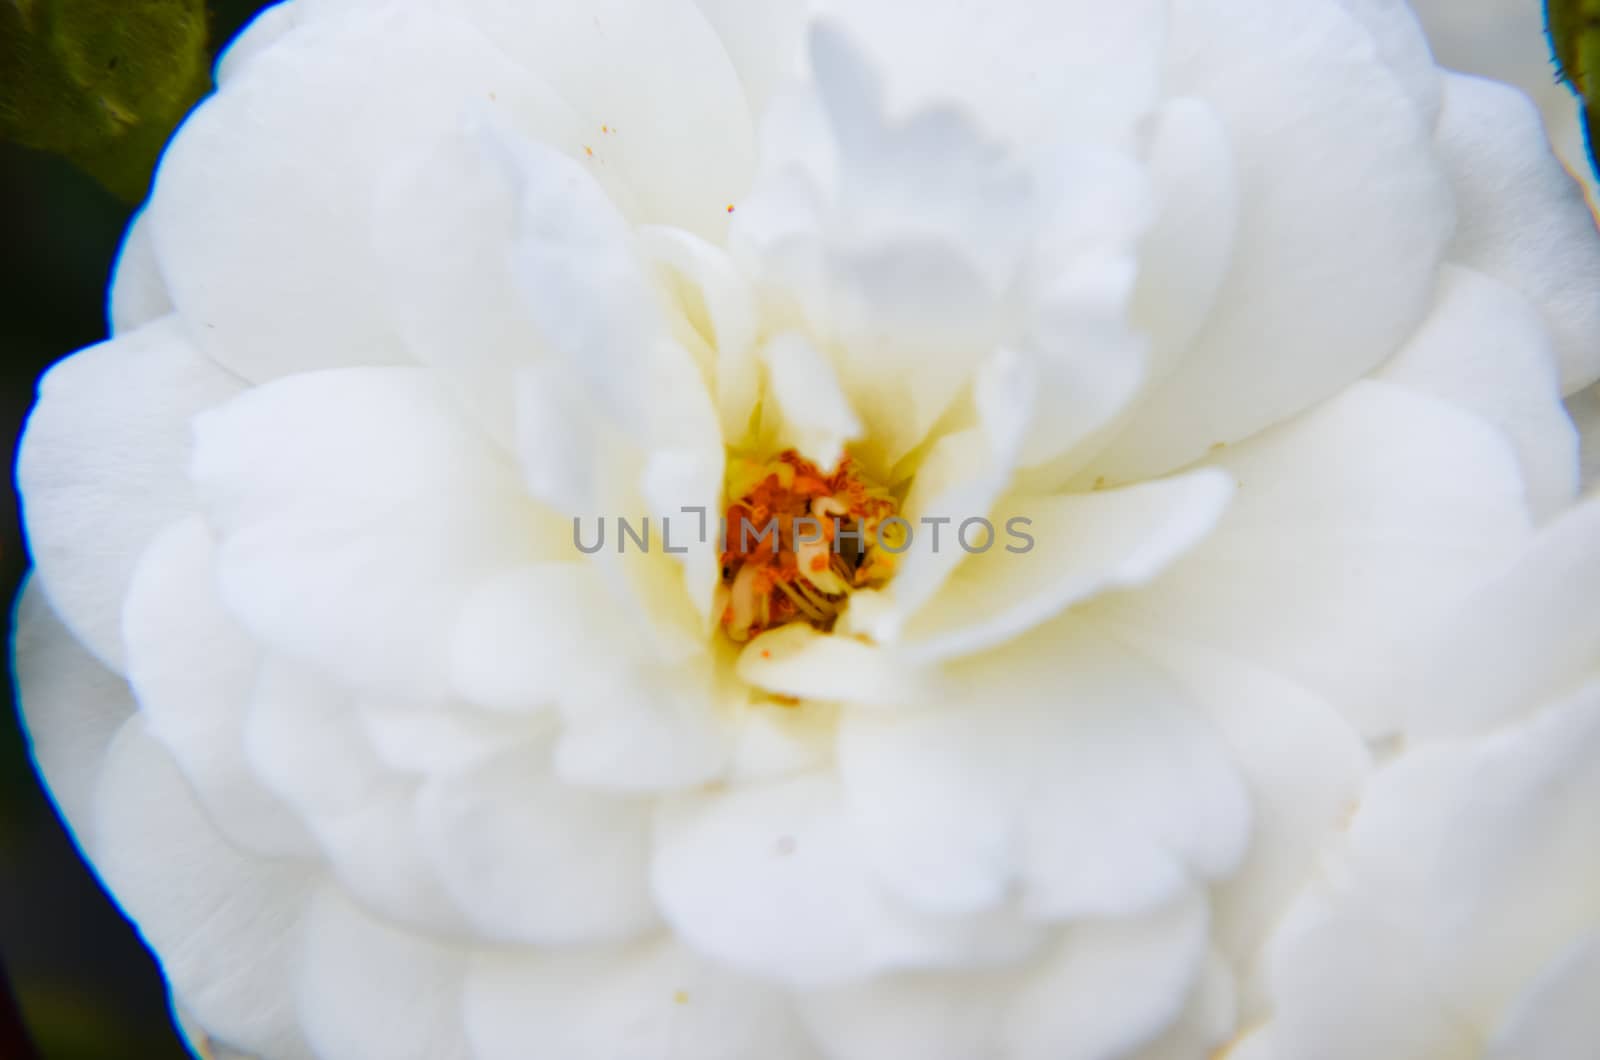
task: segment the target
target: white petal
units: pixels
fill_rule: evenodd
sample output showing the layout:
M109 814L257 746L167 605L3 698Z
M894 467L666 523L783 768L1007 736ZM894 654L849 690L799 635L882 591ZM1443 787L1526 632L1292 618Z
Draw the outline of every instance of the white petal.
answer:
M1566 404L1579 436L1580 476L1581 490L1588 494L1600 481L1600 384L1594 384L1570 397Z
M1168 101L1157 116L1146 163L1156 203L1154 219L1144 238L1131 316L1151 337L1151 377L1159 378L1172 369L1203 328L1228 277L1242 210L1237 166L1226 127L1216 109L1200 99L1181 98Z
M114 267L108 295L107 313L112 333L116 335L141 327L171 313L173 307L161 274L145 213L141 210L133 219L124 235Z
M565 782L617 792L661 792L696 786L718 777L726 766L730 750L724 698L735 693L719 686L719 676L708 658L682 667L640 666L615 658L605 671L586 670L583 681L561 702L563 729L555 751L555 771Z
M693 448L720 444L715 414L701 376L690 354L670 337L658 297L638 255L630 228L594 178L578 163L546 147L489 130L517 188L517 237L512 248L514 275L538 330L570 374L584 382L597 410L647 448Z
M18 597L11 654L17 701L32 758L64 823L85 850L92 846L92 799L109 744L136 707L124 679L102 666L62 624L51 609L36 581L30 579Z
M607 424L631 439L646 458L637 483L650 514L662 519L716 506L722 478L723 450L716 410L693 355L672 336L657 294L637 254L628 226L590 175L576 163L544 147L498 133L495 142L518 187L518 225L512 267L536 325L566 373L581 381L589 404ZM683 567L689 598L705 621L716 582L716 557L708 535L676 557ZM570 445L549 452L524 454L534 468L564 456ZM535 440L548 443L552 437L538 430ZM535 416L543 409L519 409Z
M1138 1060L1188 1060L1192 1057L1216 1055L1221 1060L1218 1050L1232 1034L1238 1022L1235 976L1227 962L1213 949L1203 964L1198 981L1191 990L1185 1008L1177 1020L1166 1028L1158 1040L1137 1053Z
M634 498L633 480L639 474L637 454L628 451L626 441L615 428L603 422L592 407L580 380L570 377L561 361L552 358L518 366L512 379L510 395L514 445L526 489L533 498L568 517L616 515L618 498Z
M1363 727L1381 732L1399 719L1374 710L1364 699L1393 645L1455 607L1484 574L1521 548L1530 532L1515 457L1500 434L1471 415L1389 383L1362 382L1316 410L1245 444L1216 453L1211 461L1236 479L1237 496L1215 531L1169 571L1139 592L1105 598L1088 605L1092 613L1219 650L1277 671L1346 708Z
M468 700L499 711L525 712L556 703L573 689L586 652L597 647L589 638L603 633L605 625L597 611L603 590L593 570L584 565L551 563L500 572L475 586L461 609L451 644L453 686Z
M859 437L862 427L840 386L831 364L809 341L799 335L787 334L770 339L762 349L762 358L767 366L769 394L785 425L778 444L784 448L795 448L805 457L825 469L833 469L844 455L845 444Z
M1234 492L1230 478L1212 468L1187 475L1111 491L1049 497L1013 496L995 512L990 522L988 547L964 561L930 604L914 616L897 647L909 657L923 662L972 653L1005 641L1093 596L1137 587L1153 579L1215 527ZM977 548L984 539L984 528L974 526L970 538L956 537L963 530L956 526L946 547Z
M384 309L411 354L446 378L467 406L496 438L508 444L513 436L514 398L512 384L518 368L549 356L515 282L510 256L515 226L515 186L484 141L484 127L507 124L539 133L545 142L579 157L588 133L566 103L541 82L520 76L499 80L490 97L479 99L435 140L409 135L410 152L383 172L374 200L371 238L378 256ZM625 193L612 182L613 196Z
M705 337L715 355L711 376L723 436L729 446L738 444L746 433L757 396L760 369L755 350L759 323L755 294L746 278L724 250L682 230L651 225L639 231L641 253L657 265L664 266L703 308Z
M162 274L196 344L241 375L256 382L307 369L403 362L408 358L385 314L378 263L370 235L371 206L380 175L404 146L453 123L467 100L480 100L517 73L487 39L460 20L430 5L369 3L306 19L254 55L193 113L163 158L148 210Z
M658 905L678 935L692 946L738 969L803 986L835 983L889 968L979 964L1014 960L1034 943L1037 933L1010 918L927 918L888 902L867 873L862 842L842 808L836 782L825 774L812 774L774 783L686 797L664 805L657 819L657 852L652 879Z
M500 716L455 701L422 705L367 699L357 702L362 727L375 755L389 768L426 775L459 769L489 757L505 747L515 745L544 732L543 720Z
M884 70L896 111L931 101L957 102L1017 145L1033 144L1052 129L1079 139L1123 140L1131 135L1135 122L1152 106L1160 89L1166 4L1143 0L1111 6L1074 0L1030 0L980 8L955 0L921 3L906 0L829 0L814 6L861 43Z
M1403 350L1375 376L1439 397L1475 413L1506 432L1516 450L1525 480L1529 504L1536 519L1542 520L1569 505L1575 494L1578 480L1577 438L1560 400L1559 364L1542 319L1520 295L1492 279L1459 267L1445 267L1434 312Z
M1415 9L1425 9L1433 0L1338 0L1371 35L1379 56L1396 76L1404 89L1411 97L1425 123L1431 126L1437 119L1443 91L1441 72L1430 49L1430 40L1418 23Z
M524 1060L532 1054L567 1060L808 1060L814 1057L781 992L724 969L675 942L663 940L622 948L589 948L561 951L481 952L474 962L466 984L465 1013L475 1057L485 1060Z
M1036 490L1047 492L1095 451L1147 381L1152 369L1145 322L1130 318L1139 284L1160 283L1159 268L1150 266L1156 254L1173 248L1152 249L1147 238L1163 190L1156 182L1169 174L1154 174L1124 154L1069 145L1035 161L1034 179L1045 206L1039 217L1024 276L1027 325L1017 347L1030 354L1037 375L1035 409L1019 461L1026 466L1041 466ZM1155 134L1157 151L1204 157L1207 152L1179 134L1177 147L1166 142L1172 121L1165 121ZM1231 223L1224 209L1206 202L1207 226ZM1184 269L1201 263L1173 251L1162 258L1167 266ZM1204 180L1195 180L1188 190L1204 194ZM1195 281L1186 275L1182 283L1192 290Z
M1424 749L1403 757L1374 780L1352 826L1349 855L1338 871L1345 883L1327 895L1312 895L1274 945L1272 981L1276 1015L1274 1034L1289 1055L1310 1059L1382 1056L1405 1060L1465 1052L1490 1029L1484 1026L1579 935L1600 921L1600 855L1592 840L1600 826L1600 772L1592 767L1600 747L1600 684L1595 685L1527 722L1480 741Z
M1034 414L1034 375L1029 364L1012 351L1002 350L983 364L974 392L980 426L941 437L922 460L902 510L912 530L892 582L884 593L889 606L869 613L859 608L847 616L850 629L890 642L901 636L909 617L931 600L966 555L951 539L955 533L945 533L941 543L940 526L958 528L963 521L986 516L1009 486L1030 419Z
M1526 296L1544 315L1560 358L1563 390L1569 394L1600 377L1600 300L1593 296L1600 279L1600 234L1580 187L1551 153L1537 111L1526 97L1509 87L1452 73L1446 76L1445 103L1436 138L1437 149L1454 185L1460 220L1449 258L1487 274Z
M1461 4L1446 0L1409 0L1423 24L1439 66L1511 84L1529 96L1542 112L1547 135L1569 172L1586 185L1591 204L1600 203L1581 111L1581 101L1571 85L1552 75L1552 51L1543 7L1505 0L1481 4Z
M1357 733L1332 706L1277 675L1219 654L1145 639L1136 644L1181 684L1219 732L1244 780L1252 803L1252 827L1248 852L1236 872L1219 885L1213 896L1213 936L1237 969L1248 970L1259 947L1314 867L1334 832L1347 825L1371 770L1371 755Z
M1025 254L1037 233L1031 209L1033 190L1024 167L977 127L969 114L953 107L925 108L899 122L884 113L882 89L873 70L834 26L818 25L810 34L816 91L781 98L765 122L763 177L740 207L731 237L736 253L763 281L770 312L781 327L804 330L835 360L846 395L865 427L871 451L856 454L884 472L919 444L941 416L961 399L983 359L1019 331L1014 293Z
M877 1060L891 1056L913 1056L920 1060L958 1060L997 1055L996 1028L1007 992L1013 991L1028 972L1008 969L998 972L913 974L875 977L858 984L800 994L801 1011L810 1030L830 1060Z
M299 1057L307 1054L292 1007L292 992L305 900L316 883L316 874L305 862L262 859L243 855L214 830L164 749L145 731L142 718L131 720L111 746L96 798L93 856L97 870L161 961L163 971L193 1016L210 1034L251 1055Z
M330 10L334 5L318 0L296 0L296 2L272 4L262 9L219 50L216 60L214 76L219 85L227 82L249 65L252 60L277 42L291 30L318 14Z
M639 208L633 222L674 225L719 244L727 223L726 206L747 188L754 161L753 121L735 69L711 25L692 0L598 0L579 6L560 0L472 0L467 6L475 23L526 70L544 80L577 111L591 131L595 167L616 166L636 192Z
M1216 736L1186 702L1182 693L1149 664L1085 625L1065 621L1046 626L951 675L958 684L939 707L893 717L847 715L840 730L839 766L846 802L872 870L896 893L924 908L949 912L989 908L1016 889L1030 916L1055 920L1136 913L1171 900L1194 881L1230 873L1243 855L1249 831L1248 799Z
M1300 411L1361 377L1397 349L1431 307L1435 274L1453 225L1449 189L1429 149L1431 131L1358 23L1335 2L1288 7L1270 0L1189 0L1174 6L1168 92L1197 98L1215 109L1232 144L1241 209L1229 273L1202 334L1091 469L1113 482L1136 480L1187 464L1216 443L1233 443Z
M1285 1060L1285 1055L1279 1049L1272 1035L1270 1024L1251 1028L1219 1050L1213 1060Z
M808 13L808 5L787 0L696 0L697 5L716 32L743 85L745 98L752 114L762 115L768 101L781 84L799 71L803 24Z
M755 697L740 711L734 725L732 757L729 772L731 780L741 783L768 781L825 768L832 762L839 709L829 704L805 703L781 706Z
M1205 965L1207 920L1204 900L1191 894L1150 915L1129 920L1097 921L1069 930L1059 951L1039 975L1028 982L1012 1002L1011 1022L1007 1029L1007 1054L1023 1060L1093 1060L1126 1055L1156 1038L1183 1014L1188 997Z
M434 866L463 911L485 937L503 942L560 945L627 939L655 922L647 888L648 810L640 800L590 793L564 784L550 776L548 741L518 745L483 763L430 779L418 793L418 824Z
M921 1060L969 1060L974 1057L1003 1057L1009 1060L1096 1060L1126 1056L1162 1032L1182 1011L1205 954L1205 919L1203 902L1190 898L1144 917L1087 924L1068 931L1038 958L1018 967L991 972L891 976L807 995L803 1010L810 1027L833 1060L873 1060L893 1056L914 1056Z
M823 633L803 623L790 623L756 637L741 651L736 668L740 679L771 693L820 702L836 702L875 706L915 705L927 695L925 676L893 653L850 636Z
M299 966L293 994L308 1038L321 1056L346 1060L467 1060L470 1056L459 1000L469 952L460 947L436 942L377 920L345 898L336 887L324 886L311 901L305 924L306 943Z
M391 919L436 933L466 933L466 924L427 857L416 822L416 777L390 770L368 745L355 704L324 680L279 662L269 662L263 669L251 700L245 745L252 764L266 784L301 815L342 885L360 902Z
M250 700L261 652L225 611L214 589L214 547L202 521L195 516L174 524L151 544L134 575L124 612L129 679L151 733L167 747L218 828L233 841L266 855L307 854L312 846L299 820L257 779L246 757L244 733Z
M1542 1060L1583 1060L1585 1051L1600 1039L1600 1011L1593 1002L1600 994L1600 937L1592 933L1574 943L1541 974L1517 1002L1495 1034L1485 1054L1486 1060L1512 1060L1534 1056Z
M190 418L240 392L241 384L197 353L184 338L177 317L168 317L59 362L41 381L39 402L29 419L18 457L17 476L29 546L41 587L59 616L104 664L120 671L123 659L121 603L141 554L158 531L197 508L186 475L190 446Z
M1480 733L1527 712L1595 672L1600 653L1600 629L1593 620L1594 601L1600 597L1600 560L1594 543L1600 539L1600 498L1592 498L1543 529L1513 561L1492 569L1472 596L1436 623L1402 645L1396 667L1374 677L1372 694L1381 711L1402 714L1411 738L1426 740Z
M422 369L373 368L306 374L264 386L198 420L193 474L218 542L218 574L227 606L248 629L271 644L355 683L403 698L434 699L447 688L449 621L474 582L491 570L527 559L540 538L539 513L520 490L515 468L458 414Z

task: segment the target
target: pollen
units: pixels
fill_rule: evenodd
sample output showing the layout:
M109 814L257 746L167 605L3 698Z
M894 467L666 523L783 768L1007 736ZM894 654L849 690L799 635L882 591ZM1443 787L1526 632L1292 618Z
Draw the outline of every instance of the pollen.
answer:
M884 525L898 510L891 492L867 479L847 453L829 472L789 449L766 461L732 458L729 465L721 559L722 591L721 625L732 641L745 642L763 631L801 620L821 629L830 630L854 590L884 584L893 573L898 545L896 521Z

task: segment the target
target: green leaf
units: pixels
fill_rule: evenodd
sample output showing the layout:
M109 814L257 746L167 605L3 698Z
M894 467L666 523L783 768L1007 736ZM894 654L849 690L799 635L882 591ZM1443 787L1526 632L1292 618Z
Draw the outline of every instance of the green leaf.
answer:
M1547 23L1561 75L1585 101L1585 119L1592 163L1600 176L1600 0L1546 0Z
M0 136L33 148L65 155L125 200L143 199L157 160L174 127L211 85L204 0L0 0Z

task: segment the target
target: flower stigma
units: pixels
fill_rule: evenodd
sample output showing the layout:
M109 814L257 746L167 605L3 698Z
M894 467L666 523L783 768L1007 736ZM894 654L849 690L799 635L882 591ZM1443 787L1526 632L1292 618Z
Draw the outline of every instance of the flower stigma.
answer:
M847 452L830 473L790 449L764 461L731 456L728 467L721 560L722 598L720 625L730 639L741 644L764 631L798 620L828 631L856 589L881 586L893 575L898 553L905 550L905 521L895 518L899 505L889 490L865 477Z

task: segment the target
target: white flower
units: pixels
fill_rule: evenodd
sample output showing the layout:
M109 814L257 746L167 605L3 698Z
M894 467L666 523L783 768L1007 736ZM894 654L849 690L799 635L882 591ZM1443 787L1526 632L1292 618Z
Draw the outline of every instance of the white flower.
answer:
M1390 698L1394 645L1436 625L1573 502L1579 467L1562 396L1600 375L1600 243L1577 187L1541 145L1538 114L1513 90L1437 71L1406 8L1325 0L950 3L298 1L269 10L222 59L219 88L172 144L112 285L113 338L50 373L18 467L37 575L22 601L16 660L37 761L81 844L158 954L193 1033L261 1058L1150 1058L1202 1056L1246 1030L1265 941L1360 796L1374 757L1411 724ZM835 533L907 520L910 540L803 567L682 533L701 511L811 511ZM1027 529L1033 548L966 553L951 537L973 518ZM583 552L598 521L651 516L650 550Z
M1412 749L1375 777L1347 839L1275 935L1265 967L1265 1006L1273 1018L1230 1058L1293 1057L1297 1060L1491 1058L1495 1060L1583 1060L1600 1040L1600 817L1600 627L1593 612L1600 593L1600 500L1592 500L1547 529L1526 555L1502 571L1452 620L1415 643L1408 672L1394 685L1394 702L1407 712Z

